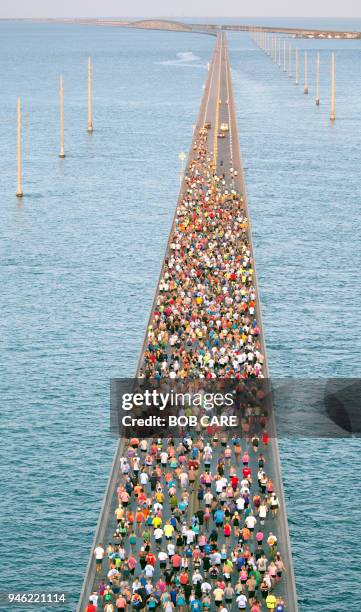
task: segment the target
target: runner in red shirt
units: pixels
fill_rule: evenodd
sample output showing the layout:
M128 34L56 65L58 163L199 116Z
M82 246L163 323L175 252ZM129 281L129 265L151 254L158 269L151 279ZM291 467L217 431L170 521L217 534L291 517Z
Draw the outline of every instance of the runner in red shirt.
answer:
M171 557L172 565L173 569L178 570L181 564L181 556L177 553L176 553Z
M248 479L251 475L251 469L247 466L245 466L242 470L242 471L244 478Z
M154 567L156 562L156 558L154 554L151 552L149 552L146 557L146 562Z

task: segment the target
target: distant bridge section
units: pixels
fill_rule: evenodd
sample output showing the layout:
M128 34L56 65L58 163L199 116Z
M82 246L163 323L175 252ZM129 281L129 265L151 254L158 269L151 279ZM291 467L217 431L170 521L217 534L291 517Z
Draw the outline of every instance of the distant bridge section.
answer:
M128 27L151 29L214 33L219 30L238 31L260 31L278 33L299 38L340 39L361 39L361 32L353 31L320 30L316 29L305 29L271 26L232 24L187 24L176 21L159 20L144 20L128 23Z
M129 23L128 26L129 27L149 29L166 30L188 32L192 32L194 28L190 25L175 21L157 19L151 20L143 20Z

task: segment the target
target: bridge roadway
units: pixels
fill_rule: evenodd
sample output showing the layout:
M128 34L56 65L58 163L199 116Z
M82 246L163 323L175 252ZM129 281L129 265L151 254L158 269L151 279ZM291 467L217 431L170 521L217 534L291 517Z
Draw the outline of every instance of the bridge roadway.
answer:
M235 188L243 197L243 206L248 218L247 198L240 151L228 50L225 34L219 32L202 99L199 114L187 163L187 167L197 154L196 145L200 128L207 122L211 123L207 138L207 147L212 157L215 173L219 174L224 173L226 182L230 189ZM278 538L278 549L281 553L286 569L281 582L276 589L276 595L282 597L285 602L287 612L297 612L298 608L284 495L280 467L279 453L276 438L271 438L268 447L264 449L267 474L274 481L274 487L280 501L280 509L277 518L267 517L264 531L268 534L271 530ZM117 490L120 480L120 458L125 454L127 442L121 438L118 444L114 458L104 498L88 563L77 610L83 612L86 608L91 593L97 590L101 579L105 581L108 568L107 564L103 563L103 572L98 575L95 570L94 549L101 541L105 549L109 542L114 542L113 536L116 526L114 513L118 503ZM257 319L260 330L261 347L265 360L263 367L264 376L268 378L268 368L265 350L257 281L255 277ZM189 518L199 509L199 503L195 494L196 486L190 497ZM229 131L224 139L218 137L221 123L228 123ZM137 368L137 375L142 365L147 338L146 333ZM216 450L212 459L211 472L215 473L220 450ZM168 252L176 218L176 211L165 254L162 269ZM253 474L257 473L256 456L252 456L250 464ZM177 206L181 203L186 184L183 178ZM150 322L158 294L157 288L151 310ZM228 608L228 612L236 611L237 607L235 602ZM252 252L251 229L249 224L249 239ZM168 502L165 501L164 515L168 512ZM236 169L236 173L231 173L231 168ZM159 578L157 570L154 578ZM223 534L219 542L223 542ZM103 609L101 605L97 609Z

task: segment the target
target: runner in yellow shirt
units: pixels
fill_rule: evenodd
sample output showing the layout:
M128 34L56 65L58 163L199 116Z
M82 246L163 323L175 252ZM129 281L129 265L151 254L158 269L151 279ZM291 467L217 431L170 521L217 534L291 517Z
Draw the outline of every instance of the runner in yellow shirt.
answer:
M162 520L159 516L155 516L152 521L153 526L155 529L161 526L162 524Z
M269 593L266 599L266 603L268 611L269 610L274 610L276 606L277 602L275 595L273 593Z

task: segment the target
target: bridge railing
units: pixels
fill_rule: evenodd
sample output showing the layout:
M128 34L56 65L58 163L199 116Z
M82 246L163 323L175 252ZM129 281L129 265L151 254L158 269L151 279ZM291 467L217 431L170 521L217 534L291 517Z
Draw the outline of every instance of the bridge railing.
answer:
M109 477L106 488L105 494L102 503L95 533L82 587L78 605L77 612L84 612L89 601L89 597L92 593L96 571L96 566L93 552L96 546L100 542L104 542L105 531L110 519L111 505L112 498L117 482L119 462L123 452L124 443L123 440L119 440L114 456Z

